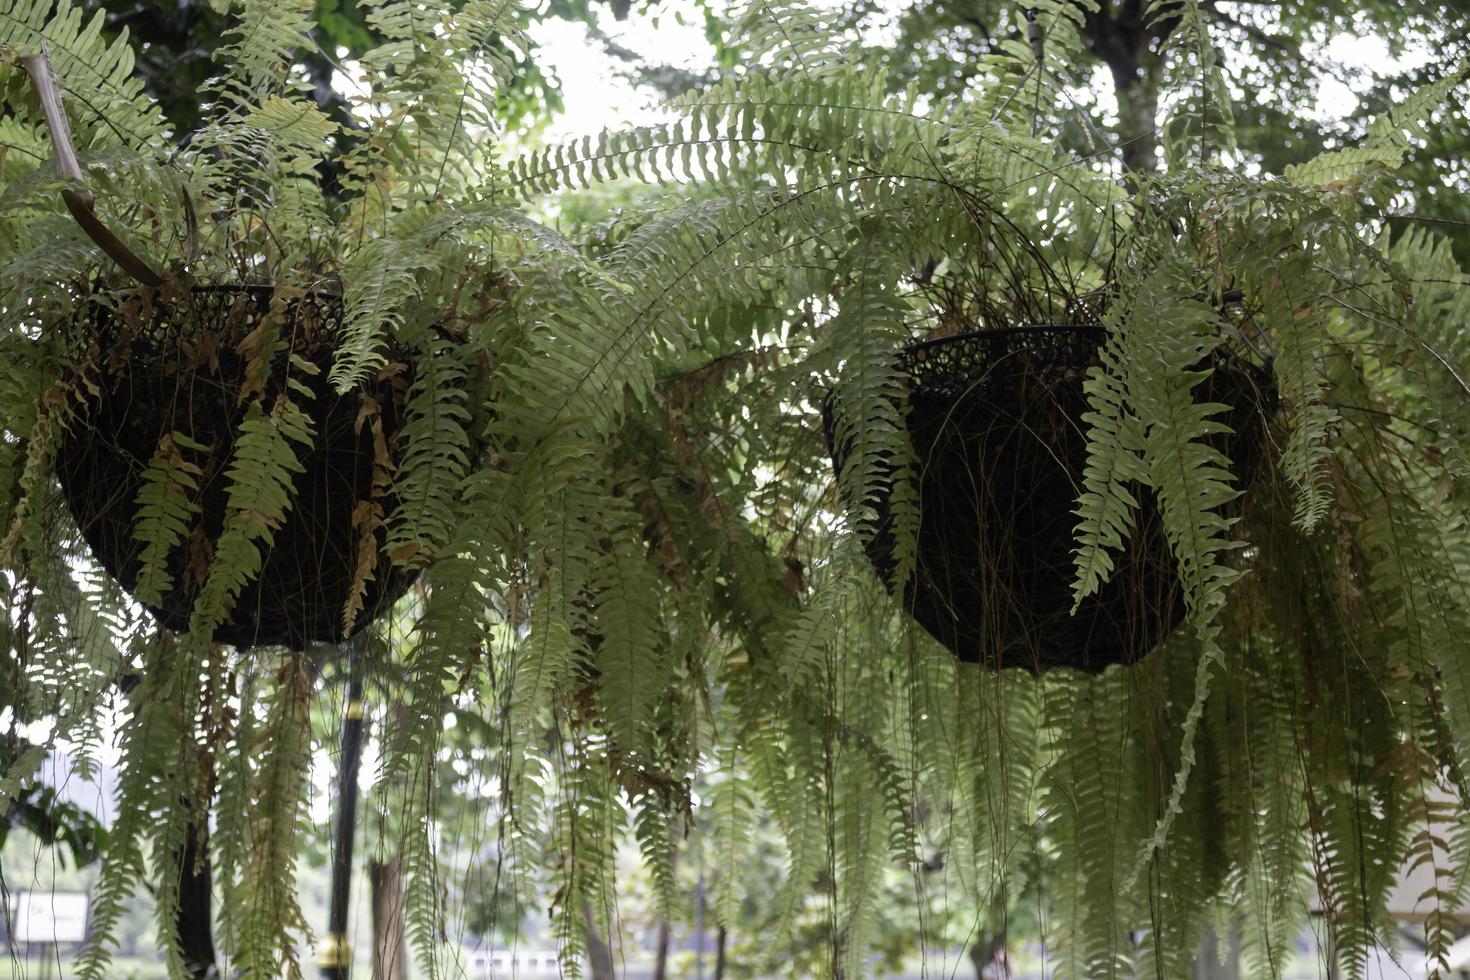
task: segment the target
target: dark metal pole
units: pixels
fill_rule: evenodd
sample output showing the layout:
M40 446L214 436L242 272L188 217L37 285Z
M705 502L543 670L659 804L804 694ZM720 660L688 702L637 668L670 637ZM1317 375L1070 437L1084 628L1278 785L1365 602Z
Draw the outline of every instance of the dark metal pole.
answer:
M350 881L358 788L358 781L365 710L361 663L362 633L346 642L349 675L348 690L341 731L338 789L339 794L331 874L331 893L328 931L319 960L323 980L348 980L353 959L347 933Z

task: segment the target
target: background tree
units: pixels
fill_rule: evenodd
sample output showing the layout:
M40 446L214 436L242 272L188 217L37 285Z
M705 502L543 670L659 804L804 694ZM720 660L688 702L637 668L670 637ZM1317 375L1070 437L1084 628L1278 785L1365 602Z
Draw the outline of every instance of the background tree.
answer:
M1160 6L1139 0L1072 0L1032 3L935 1L895 6L868 1L834 8L829 25L849 37L852 64L886 66L892 86L914 85L931 98L950 98L995 75L997 53L1028 49L1027 11L1037 11L1043 27L1065 7L1082 20L1079 45L1049 48L1046 70L1067 92L1053 104L1039 104L1040 128L1055 131L1074 153L1098 153L1100 133L1109 133L1118 159L1130 170L1151 171L1160 163L1160 93L1181 82L1163 54L1181 23L1180 11L1198 10L1209 29L1208 44L1222 67L1225 89L1217 94L1217 109L1229 112L1240 158L1276 174L1325 150L1361 144L1368 123L1414 92L1452 73L1465 57L1470 11L1463 3L1258 3L1251 0L1214 0ZM1463 118L1446 111L1422 137L1427 145L1397 172L1407 188L1403 210L1440 222L1439 231L1452 239L1463 262L1470 253L1470 212L1465 211L1470 135ZM653 62L618 43L602 28L596 5L576 9L629 77L671 95L739 73L742 58L729 9L710 5L701 9L720 62L703 74ZM1320 115L1310 110L1329 85L1356 95L1356 105L1345 116ZM1382 45L1401 67L1369 65L1353 55L1355 39ZM636 8L646 14L664 9L656 2Z
M1051 50L1045 70L1067 85L1068 97L1044 110L1075 153L1095 153L1098 133L1110 131L1125 168L1149 172L1159 164L1159 93L1176 82L1162 53L1181 22L1178 10L1198 8L1210 28L1209 42L1225 70L1220 105L1232 114L1237 146L1270 173L1364 138L1366 125L1408 94L1443 78L1466 57L1470 10L1462 2L1261 4L1247 0L1212 0L1161 7L1138 0L1049 0L1039 3L933 1L892 8L869 1L835 9L831 25L854 39L853 64L886 66L891 85L915 84L930 97L951 98L995 70L994 56L1007 45L1024 50L1031 43L1025 14L1039 13L1043 50L1047 19L1068 6L1084 19L1079 47ZM201 121L198 93L214 70L212 58L227 18L208 4L128 0L101 4L112 30L127 29L147 44L139 50L138 73L179 133L190 132ZM1463 261L1470 252L1470 212L1464 204L1470 184L1470 130L1458 114L1446 113L1425 137L1430 143L1400 171L1416 218L1438 221ZM719 62L704 74L650 62L618 43L600 27L604 10L621 22L635 7L619 0L610 4L555 2L533 16L580 20L632 78L672 97L736 71L741 58L729 7L700 7ZM320 0L313 14L318 47L303 52L300 70L319 106L341 125L353 124L333 75L379 40L356 4ZM510 121L531 123L561 108L559 91L534 60L523 59L504 100ZM1382 41L1391 57L1408 60L1404 68L1380 70L1334 53L1333 44L1355 39ZM1329 82L1346 87L1358 100L1345 118L1322 118L1308 111ZM640 16L669 15L660 2L637 6ZM1114 109L1098 91L1099 71L1105 71Z

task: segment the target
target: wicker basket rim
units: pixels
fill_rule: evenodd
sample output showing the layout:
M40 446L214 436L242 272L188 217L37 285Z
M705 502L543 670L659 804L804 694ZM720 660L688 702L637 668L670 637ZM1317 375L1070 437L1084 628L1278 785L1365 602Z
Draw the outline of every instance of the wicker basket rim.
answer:
M242 293L262 295L274 293L282 284L265 282L245 282L243 283L214 283L194 284L188 287L190 294L219 294ZM336 290L308 286L302 289L302 296L330 302L339 302L343 300L343 294ZM120 287L104 286L94 289L88 296L89 301L99 294L110 294L115 295L134 291L145 287L133 286Z
M938 337L911 340L899 349L900 364L907 370L913 370L912 360L916 354L929 350L980 338L999 338L1021 335L1070 332L1100 336L1107 332L1104 326L1091 324L1056 323L1031 323L1004 327L986 328ZM822 394L822 400L824 404L835 394L835 388L830 384L818 382L815 386Z
M182 332L166 331L181 337L187 335L197 323L195 319L213 303L221 309L235 297L256 306L264 316L264 304L268 304L279 286L272 283L198 283L189 286L186 293L155 307L151 318L154 326L166 326L174 317L162 311L170 309L183 316L187 325ZM157 294L158 287L102 287L93 290L64 320L68 331L80 331L72 339L87 342L92 338L97 317L113 317L128 295L140 289L151 289ZM309 288L290 300L290 307L313 307L331 322L325 324L325 336L332 338L340 337L346 312L344 295L332 290Z
M1034 334L1068 332L1101 335L1106 334L1106 327L1095 324L1055 323L1030 323L1004 327L988 328L912 341L903 347L904 354L910 354L955 343L984 338L1001 338Z

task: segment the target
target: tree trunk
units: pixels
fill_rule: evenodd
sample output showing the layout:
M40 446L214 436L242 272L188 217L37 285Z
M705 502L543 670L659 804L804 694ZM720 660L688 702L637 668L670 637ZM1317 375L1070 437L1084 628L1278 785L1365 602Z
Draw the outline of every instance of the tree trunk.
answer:
M1200 949L1195 959L1193 980L1238 980L1240 973L1240 934L1233 928L1226 937L1225 948L1222 955L1220 938L1214 929L1208 929L1202 939Z
M654 980L667 980L667 968L671 937L671 928L667 920L660 919L658 926L656 960L654 975Z
M977 980L992 980L986 975L986 970L994 966L998 949L994 936L985 936L982 940L969 948L968 954L974 968Z
M190 825L180 860L179 906L175 921L183 959L188 976L194 980L208 980L217 976L215 950L212 937L211 912L211 897L212 878L208 847L208 828L202 825Z
M1178 23L1178 17L1166 17L1150 22L1146 21L1142 3L1126 2L1120 5L1109 4L1085 14L1085 30L1091 49L1108 67L1113 79L1118 111L1118 140L1124 169L1130 173L1150 173L1157 169L1159 139L1156 133L1160 76L1163 64L1159 49Z
M718 927L717 936L716 959L714 980L724 980L726 965L726 955L728 936L726 927L722 925Z
M1151 173L1157 169L1159 137L1155 130L1157 126L1158 96L1157 79L1151 75L1135 77L1126 84L1120 82L1115 69L1115 88L1118 106L1118 128L1123 166L1128 173Z
M404 907L404 893L401 858L396 857L383 862L371 861L368 867L372 915L373 957L373 980L407 980L407 952L405 938Z
M592 913L590 908L584 908L584 915L586 926L586 943L592 980L616 980L612 953L610 947L598 934Z

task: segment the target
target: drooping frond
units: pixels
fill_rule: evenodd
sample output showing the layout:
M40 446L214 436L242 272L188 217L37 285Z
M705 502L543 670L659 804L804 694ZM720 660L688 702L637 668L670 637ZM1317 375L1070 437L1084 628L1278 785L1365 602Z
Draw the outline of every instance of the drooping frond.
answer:
M135 592L140 602L159 602L173 584L167 567L170 554L180 545L187 533L190 519L199 510L192 496L198 489L199 467L185 458L184 453L203 451L204 447L180 432L163 437L143 479L143 488L139 493L137 522L135 534L143 549L140 560L142 565Z
M262 548L268 544L272 530L282 521L291 505L293 473L301 471L291 444L309 444L311 440L310 421L283 392L270 415L257 414L242 421L234 459L225 477L230 480L229 509L232 518L214 549L209 569L189 621L191 634L206 637L228 612L245 585L260 571Z

